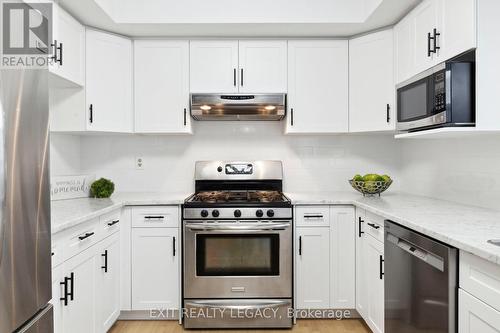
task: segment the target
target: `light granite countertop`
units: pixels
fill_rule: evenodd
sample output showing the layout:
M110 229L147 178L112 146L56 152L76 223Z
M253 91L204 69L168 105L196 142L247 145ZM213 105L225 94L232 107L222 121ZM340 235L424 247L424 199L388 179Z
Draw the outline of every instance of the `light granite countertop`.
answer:
M355 192L305 192L301 193L286 193L294 205L354 205L450 245L471 253L495 263L500 264L500 247L487 243L487 239L500 239L500 211L486 209L435 199L401 193L388 192L379 197L363 197ZM93 199L89 198L57 201L52 201L52 233L56 233L72 227L80 223L107 213L124 206L145 205L180 205L190 195L186 193L118 193L110 199Z

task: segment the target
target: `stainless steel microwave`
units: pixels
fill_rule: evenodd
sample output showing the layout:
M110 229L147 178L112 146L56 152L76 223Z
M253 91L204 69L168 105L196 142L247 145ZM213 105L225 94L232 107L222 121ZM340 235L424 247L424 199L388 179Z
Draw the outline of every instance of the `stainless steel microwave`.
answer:
M475 63L469 56L440 64L402 83L397 86L397 130L404 131L416 131L430 128L460 126L475 126Z

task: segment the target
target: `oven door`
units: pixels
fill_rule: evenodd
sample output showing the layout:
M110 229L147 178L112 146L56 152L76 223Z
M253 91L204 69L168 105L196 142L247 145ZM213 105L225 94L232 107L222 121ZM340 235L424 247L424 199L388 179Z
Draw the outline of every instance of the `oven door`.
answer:
M184 298L284 298L292 296L292 226L291 221L281 221L242 223L229 222L211 223L190 221L184 223Z

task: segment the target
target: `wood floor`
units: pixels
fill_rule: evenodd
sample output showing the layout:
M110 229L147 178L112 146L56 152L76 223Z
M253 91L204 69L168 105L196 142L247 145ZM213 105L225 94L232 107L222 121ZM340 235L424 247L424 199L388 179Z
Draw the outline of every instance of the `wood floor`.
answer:
M289 330L224 330L220 331L214 330L185 330L175 321L118 321L108 333L176 333L187 332L200 333L205 332L212 333L216 333L220 332L225 333L231 332L250 333L285 333ZM366 333L371 332L362 320L353 319L337 320L306 320L302 319L297 321L297 325L290 332L297 333Z

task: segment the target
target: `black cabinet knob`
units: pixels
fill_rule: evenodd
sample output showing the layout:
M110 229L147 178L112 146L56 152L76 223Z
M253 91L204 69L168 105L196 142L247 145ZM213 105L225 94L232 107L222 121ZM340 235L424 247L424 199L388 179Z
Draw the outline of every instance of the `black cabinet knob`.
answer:
M234 216L237 217L241 217L241 215L242 215L240 210L235 210L234 212Z
M208 213L209 214L207 210L202 210L201 212L201 216L204 217L208 217Z
M220 165L217 169L218 172L222 172L223 170L223 169Z
M218 210L213 210L212 212L212 216L215 217L219 217L220 214Z
M264 217L262 216L264 215L262 209L261 211L260 209L256 211L256 216L260 218L260 217Z
M275 214L273 210L268 210L267 212L267 216L270 217L274 217Z

